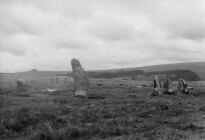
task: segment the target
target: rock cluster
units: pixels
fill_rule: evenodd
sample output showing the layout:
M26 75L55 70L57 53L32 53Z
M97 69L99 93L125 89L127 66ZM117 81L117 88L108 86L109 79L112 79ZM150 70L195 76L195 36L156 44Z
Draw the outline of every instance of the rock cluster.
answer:
M158 76L155 76L153 80L154 88L154 90L152 94L154 96L162 94L175 94L177 90L177 88L175 87L174 87L172 79L170 75L169 76L168 74L164 80L160 80ZM188 86L188 85L185 80L180 78L178 83L178 91L180 91L182 93L187 94L193 91L193 88Z

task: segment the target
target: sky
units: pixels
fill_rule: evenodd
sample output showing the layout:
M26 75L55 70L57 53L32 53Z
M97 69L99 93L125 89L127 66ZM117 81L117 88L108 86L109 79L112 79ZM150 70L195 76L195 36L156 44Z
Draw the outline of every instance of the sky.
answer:
M26 71L32 69L58 71L71 71L71 66L70 62L73 57L79 59L83 67L87 70L93 70L119 68L134 67L159 64L187 62L205 61L205 0L0 0L0 72L13 72Z

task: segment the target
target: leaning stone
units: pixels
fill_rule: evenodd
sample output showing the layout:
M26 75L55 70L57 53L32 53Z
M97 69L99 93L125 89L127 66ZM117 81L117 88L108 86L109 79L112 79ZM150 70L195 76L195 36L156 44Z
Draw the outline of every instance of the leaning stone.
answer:
M85 71L82 67L79 61L80 60L74 59L72 59L71 62L73 72L74 88L74 92L75 96L82 96L87 98L88 94L89 84L89 79Z

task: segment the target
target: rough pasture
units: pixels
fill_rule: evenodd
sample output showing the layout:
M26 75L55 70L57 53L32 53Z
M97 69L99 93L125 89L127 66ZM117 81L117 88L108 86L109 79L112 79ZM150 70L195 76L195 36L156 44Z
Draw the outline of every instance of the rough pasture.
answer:
M76 98L73 91L73 82L71 77L53 75L54 74L28 74L5 74L2 86L0 113L0 139L16 139L14 140L30 139L34 140L45 139L49 140L86 139L96 140L97 139L104 140L111 139L115 140L158 139L164 140L181 139L186 139L190 140L197 139L205 139L205 87L203 82L192 82L191 85L196 89L193 95L188 95L179 94L173 95L164 95L156 97L150 96L152 91L150 87L150 82L135 81L123 79L91 79L89 95L88 99ZM16 94L15 81L20 78L25 79L28 86L28 96L21 96ZM44 89L54 89L57 91L49 93L43 92Z

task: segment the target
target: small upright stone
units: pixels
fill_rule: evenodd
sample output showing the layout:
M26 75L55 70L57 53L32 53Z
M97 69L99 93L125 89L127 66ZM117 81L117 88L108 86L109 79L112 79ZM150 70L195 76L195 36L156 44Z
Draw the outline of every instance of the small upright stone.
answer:
M188 94L194 90L193 87L188 86L188 85L185 80L180 78L179 80L179 84L178 89L184 94Z
M184 88L186 83L184 79L180 78L179 81L178 89L181 90L185 89Z
M0 73L0 95L2 91L2 75Z
M161 85L159 79L158 75L157 77L156 75L153 80L154 88L154 92L153 90L152 96L156 96L161 94Z
M22 79L18 79L16 83L17 83L17 93L20 94L25 94L27 91L26 84L24 80Z
M79 61L80 60L78 60L74 58L74 59L71 60L71 63L73 72L74 88L75 96L81 96L87 98L89 85L89 79L85 71L82 67Z
M175 94L175 90L173 86L172 80L170 76L171 75L167 75L167 78L165 82L166 84L165 85L165 89L164 94Z

